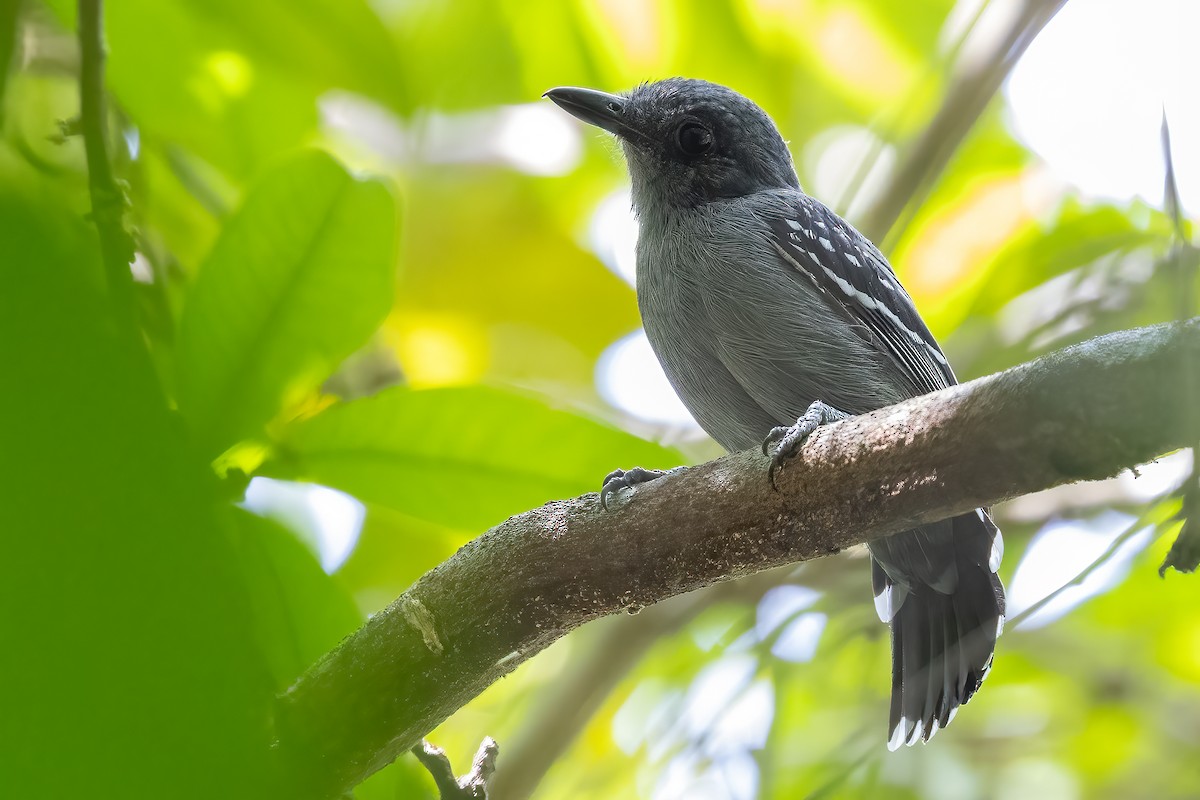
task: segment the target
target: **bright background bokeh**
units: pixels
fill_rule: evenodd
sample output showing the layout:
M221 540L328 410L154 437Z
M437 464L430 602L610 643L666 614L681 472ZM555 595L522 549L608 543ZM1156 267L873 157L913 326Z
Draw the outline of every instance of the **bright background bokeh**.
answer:
M188 476L215 473L223 489L202 492L188 525L226 534L203 559L169 537L97 514L65 540L18 534L13 604L85 610L75 572L44 566L61 558L105 587L128 587L109 615L114 653L151 652L155 627L122 629L133 609L194 608L162 575L194 576L203 597L210 563L225 564L239 639L218 657L178 642L199 673L251 675L251 662L279 686L488 525L549 500L594 490L610 468L699 462L719 454L674 395L639 328L633 284L637 229L618 147L539 98L551 86L582 85L616 92L644 80L684 74L726 83L758 101L780 124L804 186L880 242L964 381L1100 333L1172 319L1194 302L1166 265L1174 228L1164 212L1161 120L1169 120L1179 192L1187 215L1200 214L1200 4L1189 0L891 0L373 0L121 0L106 7L115 170L129 184L140 322L152 356L148 373L111 371L112 408L137 409L146 448L167 430L189 429ZM429 735L462 767L484 734L502 746L494 797L595 798L1188 798L1200 787L1200 627L1195 580L1155 572L1177 528L1175 491L1192 469L1188 452L1107 481L1044 492L999 507L1012 618L983 691L931 745L889 754L883 745L890 682L887 631L875 618L864 551L713 588L579 630L496 684ZM27 0L0 50L2 227L12 252L2 268L17 310L57 307L20 265L85 251L86 170L79 140L51 141L78 106L73 2ZM350 180L376 176L398 205L398 251L341 288L292 293L263 325L270 345L238 346L240 320L259 311L262 283L238 274L262 230ZM3 346L55 368L62 419L114 419L92 392L82 317L64 305L39 338L15 326ZM389 206L346 217L313 269L345 270L389 249ZM434 796L425 775L406 756L357 790L363 800ZM27 426L28 448L76 464L92 439ZM86 478L49 481L12 458L9 486L55 486L87 506ZM103 462L185 509L145 457ZM12 391L10 421L36 417L36 395ZM226 403L206 399L205 376L234 374ZM295 155L307 147L327 151L346 172ZM79 542L128 542L98 556ZM50 526L41 500L24 527ZM130 733L127 746L153 760L147 740ZM221 359L240 357L250 366L232 374Z

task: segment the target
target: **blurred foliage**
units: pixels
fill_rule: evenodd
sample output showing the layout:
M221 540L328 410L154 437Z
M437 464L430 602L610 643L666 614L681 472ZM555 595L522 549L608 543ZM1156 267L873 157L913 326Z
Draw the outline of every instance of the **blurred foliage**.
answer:
M0 2L0 360L8 377L0 423L6 576L0 583L0 797L262 796L271 696L365 618L487 526L542 502L591 490L614 466L665 466L714 454L711 444L609 406L596 386L597 359L638 324L632 290L590 250L594 212L625 180L612 144L595 132L565 127L562 163L530 163L545 126L563 125L537 98L555 84L620 89L649 78L685 73L730 84L761 102L786 131L804 186L857 217L949 94L969 31L949 0L898 2L387 0L121 0L106 7L113 168L128 185L142 341L134 344L115 330L91 226L82 143L59 126L78 113L78 55L70 0ZM1194 797L1200 782L1200 639L1195 582L1153 574L1174 529L1164 521L1155 538L1141 538L1126 577L1048 626L1009 630L984 692L933 745L889 755L882 745L888 683L887 636L868 603L865 559L853 553L780 576L779 583L820 593L812 603L771 618L760 590L700 597L689 614L646 618L655 635L631 637L611 694L576 699L597 709L578 735L546 741L550 691L611 656L588 645L640 618L607 620L568 636L431 733L462 770L484 733L500 741L500 770L524 768L505 744L527 740L563 751L540 783L538 797ZM1171 223L1153 206L1074 200L1011 134L998 99L973 126L928 196L889 240L896 267L964 380L1101 332L1171 318L1177 286L1158 268L1171 243ZM367 511L352 553L330 576L321 569L312 534L240 509L247 476L319 483L353 495ZM1047 522L1071 520L1086 528L1114 508L1138 517L1151 499L1115 480L1087 490L1054 491L998 509L1008 539L1007 579ZM433 796L428 777L406 756L357 790L364 800ZM831 179L829 164L840 143L869 132L873 144ZM801 658L787 643L803 626L817 650Z

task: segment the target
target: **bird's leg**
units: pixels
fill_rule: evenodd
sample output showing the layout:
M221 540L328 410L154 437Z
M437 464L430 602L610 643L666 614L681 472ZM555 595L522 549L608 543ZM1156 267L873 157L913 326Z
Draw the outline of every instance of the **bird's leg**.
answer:
M785 461L791 458L818 427L845 419L852 415L829 406L819 400L813 402L794 425L775 427L768 434L762 446L763 453L770 457L768 476L773 487L775 484L775 474Z
M641 484L655 480L665 475L682 471L686 467L677 467L670 470L647 469L639 467L635 467L629 470L617 469L607 475L604 479L600 493L600 504L607 511L609 498L626 488L632 489Z

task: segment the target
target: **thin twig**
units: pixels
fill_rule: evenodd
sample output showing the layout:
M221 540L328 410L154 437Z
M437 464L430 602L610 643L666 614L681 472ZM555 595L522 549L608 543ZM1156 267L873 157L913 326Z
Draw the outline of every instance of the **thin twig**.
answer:
M1196 250L1188 239L1183 217L1183 210L1175 173L1168 120L1164 108L1161 129L1161 143L1165 165L1164 210L1173 222L1174 239L1168 260L1178 284L1178 320L1183 321L1193 315L1196 303L1195 294ZM1193 460L1192 471L1180 490L1182 502L1180 516L1185 522L1159 569L1160 576L1164 576L1169 567L1186 574L1195 571L1200 564L1200 459L1196 458L1200 450L1200 442L1192 445ZM1180 389L1189 400L1188 407L1195 423L1196 411L1196 399L1200 393L1194 361L1186 360L1180 365Z
M879 747L877 742L872 741L862 752L858 757L843 763L835 774L816 789L805 796L804 800L825 800L836 795L853 773L867 763L881 759L883 752L883 748ZM837 752L841 754L850 749L854 742L862 740L865 734L864 730L857 730L845 738Z
M134 301L132 277L129 267L134 255L133 239L125 227L124 216L128 199L114 176L109 157L107 138L108 126L104 88L105 51L103 39L103 0L78 0L78 32L81 58L80 75L81 130L83 134L92 207L91 217L97 229L112 304L120 322L131 330L134 326Z
M1164 513L1163 504L1156 502L1115 538L1101 555L1071 579L1024 610L1006 621L1006 627L1014 629L1041 610L1071 587L1079 586L1098 569L1110 560L1124 545L1147 527L1160 525L1169 515Z
M439 793L440 800L484 800L488 797L487 786L495 770L499 747L491 737L485 737L473 761L472 770L461 778L456 778L449 759L441 748L424 741L412 748L411 752L432 776Z
M970 20L937 65L928 63L921 76L916 79L904 98L893 104L884 116L869 124L869 129L880 134L874 138L870 150L859 163L850 179L831 206L842 216L848 216L848 211L858 199L866 180L877 166L888 142L898 138L897 129L912 109L916 107L919 94L926 90L928 81L934 80L934 73L952 73L962 51L990 4L990 0L985 0L978 7ZM885 186L879 197L889 193L889 189ZM880 235L885 238L887 231L883 231Z
M945 102L923 132L906 150L902 157L902 165L885 190L861 219L860 230L884 250L901 236L914 209L919 207L935 182L986 108L1011 70L1036 36L1061 8L1067 0L1026 0L1024 9L1016 22L981 66L962 73L957 81L947 92Z

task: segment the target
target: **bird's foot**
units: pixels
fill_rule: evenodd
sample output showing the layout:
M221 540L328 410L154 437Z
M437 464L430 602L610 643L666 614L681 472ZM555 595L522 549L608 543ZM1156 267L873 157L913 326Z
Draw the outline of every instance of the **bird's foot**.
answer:
M851 416L818 400L812 403L794 425L776 427L771 430L764 441L762 448L764 454L771 458L767 477L774 488L776 473L786 460L792 458L804 443L818 427L845 419Z
M671 470L646 469L639 467L635 467L629 470L617 469L610 473L605 477L599 494L601 506L607 511L609 499L624 489L633 489L637 486L657 479L668 474L681 471L684 467L678 467Z

